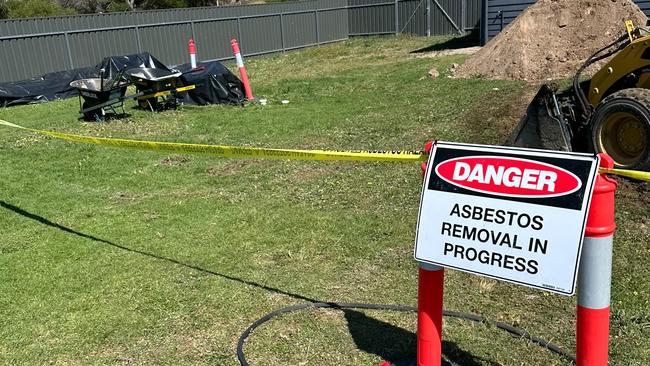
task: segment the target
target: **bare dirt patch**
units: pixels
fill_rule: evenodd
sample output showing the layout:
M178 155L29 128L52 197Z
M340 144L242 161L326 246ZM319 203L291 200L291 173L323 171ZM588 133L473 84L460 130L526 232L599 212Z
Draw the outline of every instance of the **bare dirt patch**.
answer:
M166 157L161 160L161 165L168 166L180 166L190 161L190 158L186 156L182 155L172 155Z
M431 51L431 52L411 54L412 57L417 58L434 58L446 56L457 55L470 55L474 54L482 48L478 46L474 46L472 47L468 47L455 49L451 49L435 51Z
M472 108L467 111L463 116L462 120L464 125L462 128L470 133L468 137L472 142L488 144L501 144L505 142L515 126L523 116L530 101L536 93L538 86L534 84L527 84L522 87L521 92L504 94L501 90L493 90L484 95L480 102L474 103Z
M463 77L483 76L492 79L523 80L534 81L552 79L562 79L572 76L582 63L597 50L611 43L625 33L624 21L630 19L637 25L645 25L646 16L632 0L540 0L522 13L499 34L471 57L454 72L454 76ZM599 69L604 61L591 67L591 71Z

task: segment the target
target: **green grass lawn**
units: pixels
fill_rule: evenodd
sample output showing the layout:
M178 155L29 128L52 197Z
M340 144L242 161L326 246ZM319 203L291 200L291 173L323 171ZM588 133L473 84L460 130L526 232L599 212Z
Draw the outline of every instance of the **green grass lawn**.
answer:
M234 350L237 339L250 323L273 309L310 300L416 304L417 267L412 255L421 181L419 164L408 163L241 160L118 149L71 143L0 127L0 364L189 364L238 365ZM426 139L501 144L537 87L515 82L447 79L447 68L468 56L426 57L408 52L445 41L440 38L363 38L247 62L255 95L267 97L271 105L187 107L157 114L126 108L131 117L97 124L77 120L77 99L0 110L0 118L25 126L97 136L183 142L308 149L420 149ZM251 365L375 365L382 358L397 360L415 357L415 315L373 311L312 310L275 318L252 334L244 348ZM649 184L621 181L618 197L612 304L611 360L613 365L650 365L650 273ZM574 351L575 298L560 296L447 270L445 308L482 314L491 319L510 323ZM444 330L444 350L464 365L567 365L567 361L527 341L515 339L489 325L447 319ZM443 74L433 81L426 72L435 66Z

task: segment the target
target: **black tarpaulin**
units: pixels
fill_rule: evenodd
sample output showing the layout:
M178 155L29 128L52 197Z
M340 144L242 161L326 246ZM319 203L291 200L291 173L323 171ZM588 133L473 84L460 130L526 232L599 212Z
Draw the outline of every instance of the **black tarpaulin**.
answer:
M144 53L120 56L113 56L104 58L102 62L95 67L96 73L96 77L99 77L100 70L104 70L104 80L112 80L124 71L133 68L157 68L169 70L163 63L147 52Z
M45 102L52 100L68 98L77 95L76 90L70 87L69 83L75 80L91 77L96 69L93 68L84 68L79 69L43 74L28 80L0 84L0 106L8 106L22 104Z
M217 61L202 62L197 66L197 70L192 71L190 64L184 64L174 67L183 73L177 85L187 86L188 85L196 85L196 88L187 92L179 93L175 93L175 97L182 100L186 104L200 105L215 104L240 104L244 102L243 84L240 79L230 72L224 65Z

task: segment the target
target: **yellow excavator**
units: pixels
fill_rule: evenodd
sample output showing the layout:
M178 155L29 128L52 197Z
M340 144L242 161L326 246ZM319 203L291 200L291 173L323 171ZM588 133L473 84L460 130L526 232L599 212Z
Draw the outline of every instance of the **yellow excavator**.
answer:
M524 116L506 144L513 146L570 151L593 152L604 152L611 156L618 168L640 170L650 170L650 31L645 28L636 28L631 21L625 21L626 33L614 42L594 53L576 72L571 87L559 93L555 86L543 85L529 106ZM610 56L614 56L590 79L581 81L581 75L587 67Z

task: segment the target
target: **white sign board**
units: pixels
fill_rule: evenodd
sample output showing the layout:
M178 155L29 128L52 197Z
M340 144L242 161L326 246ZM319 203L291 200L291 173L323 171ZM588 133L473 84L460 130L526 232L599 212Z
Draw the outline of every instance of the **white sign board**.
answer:
M415 251L415 260L473 273L566 295L574 294L579 261L588 207L599 162L597 155L437 142L432 147L423 186L417 232Z

